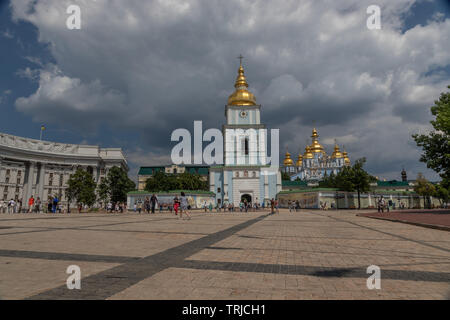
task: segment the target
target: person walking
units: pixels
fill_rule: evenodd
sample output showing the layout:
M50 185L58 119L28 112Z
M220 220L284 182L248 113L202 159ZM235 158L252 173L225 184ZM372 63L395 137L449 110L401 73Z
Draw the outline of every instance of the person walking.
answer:
M32 194L28 201L28 213L32 213L33 211L34 204L35 200Z
M272 214L276 213L274 212L275 202L273 198L272 198L270 202L271 210L271 214Z
M175 215L178 215L179 205L180 207L180 202L177 196L175 196L175 198L173 200L173 206L175 213Z
M35 204L35 211L36 213L40 213L41 209L41 202L40 197L38 197Z
M183 212L187 215L189 220L191 219L191 217L188 211L188 202L184 192L181 192L181 201L180 199L181 206L180 215L180 219L182 219L182 216Z
M155 212L156 203L160 204L158 202L157 196L156 198L155 194L153 194L150 200L151 204L151 211L153 215Z

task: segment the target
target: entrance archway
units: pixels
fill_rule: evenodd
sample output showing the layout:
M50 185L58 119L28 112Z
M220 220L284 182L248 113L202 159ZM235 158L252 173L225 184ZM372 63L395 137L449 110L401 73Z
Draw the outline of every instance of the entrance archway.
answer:
M241 197L241 201L243 202L247 201L245 202L250 203L252 202L252 196L249 194L243 194Z

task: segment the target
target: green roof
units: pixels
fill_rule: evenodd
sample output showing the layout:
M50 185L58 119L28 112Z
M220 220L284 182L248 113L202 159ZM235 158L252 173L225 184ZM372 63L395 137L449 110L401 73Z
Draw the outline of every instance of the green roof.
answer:
M163 170L161 171L165 171L165 168L170 166L149 166L145 167L140 167L140 171L139 169L138 175L152 175L157 172ZM190 166L179 166L181 167L185 167L186 171L193 174L198 172L198 174L205 175L209 174L209 167L207 166L200 166L192 165Z
M282 180L282 186L297 186L302 187L307 186L307 182L303 181L294 181L286 180Z
M278 193L281 194L297 193L314 192L334 192L338 190L339 189L333 188L310 188L308 189L287 190L284 190Z
M166 168L159 166L156 166L152 167L140 167L140 169L138 173L138 175L151 175L161 170L163 170Z
M392 180L390 181L377 181L377 186L391 187L408 186L409 186L408 182L406 181L402 181Z

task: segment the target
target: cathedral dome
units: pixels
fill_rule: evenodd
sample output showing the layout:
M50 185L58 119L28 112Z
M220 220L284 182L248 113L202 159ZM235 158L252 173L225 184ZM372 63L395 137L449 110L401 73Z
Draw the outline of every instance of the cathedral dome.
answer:
M344 158L344 155L341 153L339 148L337 144L335 144L334 151L331 157L332 159L343 158Z
M294 164L293 159L292 161L291 156L289 152L286 152L284 162L283 161L285 167L286 166L293 166Z
M296 165L297 167L301 167L302 165L303 160L303 156L300 154L299 153L298 158L296 162Z
M345 165L349 165L351 164L350 160L348 156L348 154L344 149L343 155L344 159L344 163Z
M312 153L311 154L311 150L310 146L306 146L305 148L305 152L303 156L304 159L313 159L314 157Z
M312 136L311 137L313 140L312 144L310 146L310 151L313 153L320 153L325 154L324 147L318 142L318 138L319 136L317 130L314 128L312 132Z
M229 96L228 101L228 105L245 106L252 106L256 105L256 100L254 96L248 89L248 84L245 77L244 73L244 69L241 62L241 64L238 70L238 75L235 82L235 92Z

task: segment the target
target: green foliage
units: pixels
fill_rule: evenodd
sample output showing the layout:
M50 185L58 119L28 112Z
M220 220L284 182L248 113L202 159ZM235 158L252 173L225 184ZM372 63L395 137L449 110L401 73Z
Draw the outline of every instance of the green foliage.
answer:
M96 186L93 176L88 172L81 169L78 169L75 173L71 175L68 181L68 187L66 190L66 195L69 201L70 202L74 201L78 204L87 205L90 207L94 204L96 200L96 196L95 192Z
M119 202L125 202L127 198L127 193L135 189L136 185L128 176L126 171L120 167L114 166L109 170L107 175L100 183L97 188L97 193L101 201L105 203L109 200L114 203Z
M283 171L282 172L281 174L282 180L290 180L290 177L288 173Z
M449 201L450 195L449 189L448 189L441 185L437 185L435 188L435 192L434 196L439 199L440 202L442 203L446 203Z
M423 149L423 153L421 156L420 161L426 163L428 168L432 169L438 173L442 179L442 183L445 188L450 188L450 92L442 93L439 99L435 101L435 105L431 107L431 112L436 118L430 122L435 130L426 135L415 134L413 137L417 145Z
M436 191L436 189L432 183L431 183L426 179L424 177L421 173L419 173L416 180L416 185L414 186L414 190L418 195L423 196L424 200L424 207L426 204L426 199L430 197L431 196L435 195Z
M145 190L151 192L157 192L175 190L203 190L207 191L209 188L207 181L204 181L199 174L194 174L187 172L182 173L177 175L167 174L162 171L158 171L151 177L147 179L146 183Z
M324 176L324 178L319 184L320 187L337 188L341 191L345 191L350 192L356 191L358 194L358 208L360 208L360 194L370 191L370 183L377 180L375 178L366 172L363 168L366 161L365 157L360 159L356 160L353 166L344 166L335 176L332 172L329 176Z

